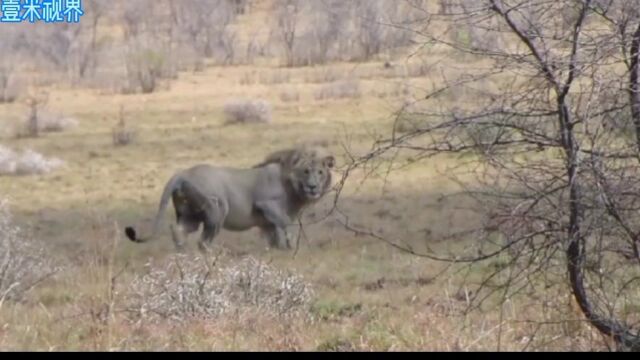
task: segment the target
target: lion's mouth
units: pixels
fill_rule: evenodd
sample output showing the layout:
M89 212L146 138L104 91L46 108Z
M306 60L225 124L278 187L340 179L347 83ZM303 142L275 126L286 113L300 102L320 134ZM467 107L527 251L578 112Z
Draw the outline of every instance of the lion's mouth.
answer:
M317 199L319 198L321 194L318 192L314 191L314 192L308 194L309 197L313 199Z
M314 199L318 199L321 195L320 191L316 188L310 188L306 186L303 187L303 188L305 195L309 198Z

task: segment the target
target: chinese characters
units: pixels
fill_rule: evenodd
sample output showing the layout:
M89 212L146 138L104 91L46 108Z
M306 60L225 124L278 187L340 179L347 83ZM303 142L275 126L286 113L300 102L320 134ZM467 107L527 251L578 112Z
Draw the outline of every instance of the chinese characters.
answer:
M82 5L82 0L0 0L0 22L5 22L16 23L26 21L33 23L37 21L41 21L49 23L56 22L61 22L78 23L84 12Z

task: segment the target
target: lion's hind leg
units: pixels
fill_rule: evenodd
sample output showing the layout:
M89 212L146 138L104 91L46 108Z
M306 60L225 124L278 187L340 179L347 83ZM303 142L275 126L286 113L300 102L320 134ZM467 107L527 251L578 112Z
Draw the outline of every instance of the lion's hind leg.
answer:
M222 228L228 212L228 207L224 202L217 198L211 198L206 204L203 209L203 228L199 245L200 251L207 252L216 236L217 236Z
M199 189L188 182L184 182L181 189L185 196L189 205L179 222L187 232L196 230L201 222L203 226L199 247L201 251L207 251L214 239L219 233L222 228L227 215L229 206L226 202L219 197L212 194L208 195L203 194Z
M191 234L197 231L199 227L200 221L192 217L182 216L178 221L176 225L171 225L172 237L175 246L178 251L184 251L184 246L190 234Z
M193 209L194 204L190 200L190 196L194 195L186 192L184 186L175 191L173 195L173 201L176 217L176 224L171 226L172 238L175 246L178 251L182 251L187 240L190 234L197 231L202 220L197 211Z
M220 232L224 223L224 221L227 215L226 207L217 199L210 200L204 210L202 232L198 246L200 251L207 252L213 243L213 241Z

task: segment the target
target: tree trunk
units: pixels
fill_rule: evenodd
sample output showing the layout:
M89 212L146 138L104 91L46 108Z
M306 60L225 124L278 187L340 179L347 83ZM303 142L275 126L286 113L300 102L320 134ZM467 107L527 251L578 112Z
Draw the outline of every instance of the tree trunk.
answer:
M639 153L640 151L640 83L639 85L640 77L640 68L639 64L640 60L640 23L632 38L630 57L630 82L629 91L632 119L635 126L636 136L636 140Z

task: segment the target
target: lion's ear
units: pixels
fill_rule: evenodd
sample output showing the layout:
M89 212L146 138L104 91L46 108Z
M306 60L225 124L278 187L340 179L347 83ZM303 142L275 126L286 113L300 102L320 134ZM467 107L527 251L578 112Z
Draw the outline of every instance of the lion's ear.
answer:
M324 165L329 168L333 168L335 165L335 160L334 156L330 155L330 156L325 157L324 161Z

